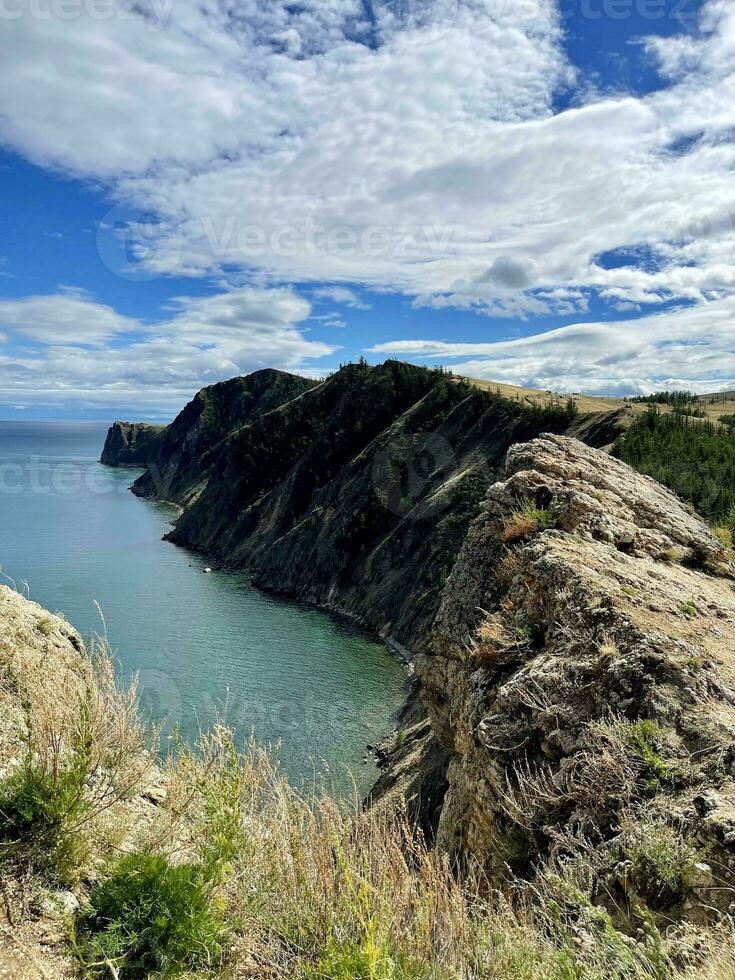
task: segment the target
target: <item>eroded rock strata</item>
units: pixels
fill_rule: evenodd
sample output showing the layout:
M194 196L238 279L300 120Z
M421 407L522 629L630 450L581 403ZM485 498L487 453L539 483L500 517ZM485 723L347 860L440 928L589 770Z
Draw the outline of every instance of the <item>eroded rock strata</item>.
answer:
M448 754L447 789L438 825L437 843L455 855L475 858L496 878L510 865L521 873L582 841L596 852L611 889L645 890L629 857L642 835L668 834L704 856L690 884L709 905L728 907L735 854L735 595L732 565L720 541L667 490L606 454L563 436L547 435L509 449L503 479L491 485L447 583L431 638L416 657L417 672L433 729Z

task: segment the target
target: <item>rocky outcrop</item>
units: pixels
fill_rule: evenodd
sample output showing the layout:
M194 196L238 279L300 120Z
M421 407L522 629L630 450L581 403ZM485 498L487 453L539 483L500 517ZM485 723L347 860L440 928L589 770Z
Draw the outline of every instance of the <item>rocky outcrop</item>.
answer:
M668 897L673 902L728 906L735 860L735 599L733 568L721 543L673 494L610 456L569 438L548 434L508 450L503 479L491 486L449 577L431 638L415 660L432 727L449 756L448 786L438 826L438 843L455 855L474 856L495 879L511 868L529 876L535 867L586 842L611 896L644 895L655 875L640 856L661 837L672 853L689 855L686 876Z
M117 420L109 429L100 459L101 463L113 466L145 467L154 459L165 436L165 426L159 426L142 423L131 423Z

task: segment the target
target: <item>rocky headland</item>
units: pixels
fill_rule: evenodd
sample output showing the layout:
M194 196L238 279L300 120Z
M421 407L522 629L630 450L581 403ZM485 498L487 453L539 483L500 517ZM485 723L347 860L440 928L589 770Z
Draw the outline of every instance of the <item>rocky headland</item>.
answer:
M519 431L533 422L504 403L473 402L473 394L444 378L449 406L438 420L446 427L455 412L496 424L491 437L473 447L456 439L457 481L479 447L506 445L467 517L427 629L422 618L400 620L412 641L417 684L405 709L402 729L385 749L387 768L370 809L343 818L331 802L303 801L291 792L256 751L238 761L222 733L159 772L134 715L134 699L114 695L105 658L95 667L68 624L8 590L0 590L0 840L11 863L6 879L9 949L0 955L0 969L15 969L30 950L44 972L19 976L72 976L74 969L59 918L77 917L77 957L87 965L95 943L133 943L114 918L98 920L88 910L130 871L120 853L163 876L135 887L162 889L186 854L198 902L207 900L199 881L213 881L211 915L229 938L215 947L184 947L192 975L303 977L377 976L386 977L662 978L725 978L735 966L731 920L735 873L735 573L728 548L675 495L615 458L565 434L544 431L518 443L496 422ZM374 473L376 441L397 453L429 388L375 434L339 468L318 426L290 461L300 470L317 450L332 467L327 482L317 479L284 533L298 544L337 549L332 521L326 543L299 530L315 506L335 508L361 474L360 459ZM258 543L294 501L294 476L273 477L282 463L265 459L259 493L237 488L249 526ZM71 780L96 816L15 839L31 817L43 824L54 808L33 809L18 788L55 793L58 773ZM227 448L271 445L277 460L305 416L285 403L224 437ZM224 446L217 443L183 518L221 481ZM426 482L412 505L423 510L453 479L442 471ZM398 510L395 527L364 538L377 554L408 517ZM544 418L566 432L582 420L558 413ZM53 881L38 846L53 840ZM433 831L433 850L413 835L416 823ZM409 823L391 815L404 812L399 797L408 797ZM354 550L352 559L370 568L370 556ZM89 850L68 849L82 835ZM349 580L332 605L349 597ZM295 397L304 401L328 382Z

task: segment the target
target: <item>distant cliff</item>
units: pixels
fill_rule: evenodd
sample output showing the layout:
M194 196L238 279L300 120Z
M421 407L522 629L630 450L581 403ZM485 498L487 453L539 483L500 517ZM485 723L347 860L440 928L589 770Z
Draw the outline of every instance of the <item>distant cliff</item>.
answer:
M197 494L203 474L209 466L209 453L227 436L317 385L316 381L276 370L265 369L244 377L239 377L204 388L190 401L167 429L155 453L148 462L148 471L134 484L137 495L178 502L183 506Z
M164 438L166 427L139 423L116 421L109 429L100 460L104 465L142 467L148 465L155 457Z

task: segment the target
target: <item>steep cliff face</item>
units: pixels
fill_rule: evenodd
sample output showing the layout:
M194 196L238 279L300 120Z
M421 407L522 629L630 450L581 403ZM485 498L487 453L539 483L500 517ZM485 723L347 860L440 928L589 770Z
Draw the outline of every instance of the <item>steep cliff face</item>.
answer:
M509 446L546 428L562 431L581 422L560 405L534 410L427 370L391 361L376 368L352 364L312 389L247 423L165 482L185 509L170 536L172 541L205 551L226 563L252 569L259 586L342 612L410 648L426 633L435 614L440 593L477 506ZM140 482L151 488L150 476Z
M203 388L167 428L155 454L148 461L148 470L133 486L137 495L169 500L184 505L196 496L206 478L209 466L208 453L229 434L316 386L316 381L275 370L268 369Z
M115 466L145 467L154 460L165 436L165 427L140 423L131 423L117 420L109 429L100 459L100 463Z
M732 564L719 541L670 492L611 457L566 437L547 435L509 449L503 480L491 485L446 586L431 639L415 660L432 727L449 755L448 787L438 826L438 843L454 854L473 855L497 878L508 868L530 875L534 862L586 846L610 896L656 898L645 891L660 887L672 901L687 902L688 886L705 888L708 905L728 905L735 857L735 595ZM671 861L687 858L687 881L659 882L651 848L669 848ZM695 860L701 846L710 854L709 866Z

